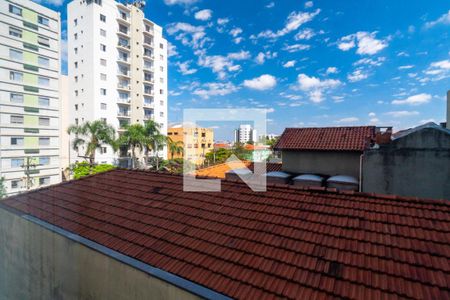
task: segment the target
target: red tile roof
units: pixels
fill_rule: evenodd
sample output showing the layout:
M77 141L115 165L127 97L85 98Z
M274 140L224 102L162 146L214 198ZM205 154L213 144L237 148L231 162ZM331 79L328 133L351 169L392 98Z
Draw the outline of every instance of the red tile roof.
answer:
M129 256L231 297L241 299L261 299L279 297L302 299L342 298L367 299L407 298L412 299L450 299L450 202L442 200L425 200L354 193L338 193L325 190L305 190L284 186L271 186L266 193L251 192L244 184L232 181L223 181L221 193L204 193L182 192L182 176L128 170L115 170L31 192L5 199L3 203L22 212L36 217Z
M314 150L337 151L362 151L368 148L371 142L375 137L375 126L361 126L359 127L337 127L315 128L286 128L278 141L274 147L275 150Z
M237 169L241 168L241 161L234 162L229 163L231 164L223 163L219 164L200 169L195 171L195 175L203 177L225 178L225 173L231 170ZM266 163L266 172L277 171L282 171L282 163ZM254 171L254 166L253 162L249 161L242 161L243 164L252 171Z

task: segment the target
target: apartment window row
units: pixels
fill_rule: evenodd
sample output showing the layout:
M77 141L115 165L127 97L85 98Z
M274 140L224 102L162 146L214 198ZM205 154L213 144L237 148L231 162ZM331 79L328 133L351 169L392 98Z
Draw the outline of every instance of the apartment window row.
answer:
M9 4L9 12L18 16L22 16L23 12L22 8L19 7L12 4ZM40 15L38 15L38 23L40 24L48 27L49 25L49 19Z
M18 38L22 38L23 32L21 29L13 27L9 27L9 35ZM50 47L50 39L42 36L38 36L38 44L42 46L49 47Z
M10 118L10 123L13 124L24 124L24 116L18 115L11 115ZM38 120L38 125L41 126L50 126L50 118L48 117L39 117Z
M19 93L10 93L10 102L12 103L23 104L24 102L24 95ZM43 106L46 107L50 106L50 98L41 96L38 97L38 102L39 106Z
M10 71L10 80L18 82L23 82L23 73L21 72L14 71ZM50 78L42 76L38 76L38 85L48 87L50 84Z
M15 146L23 146L24 144L24 137L11 137L10 141L10 145ZM40 137L39 140L39 145L42 146L49 146L50 144L50 138L48 137Z
M23 181L21 180L12 180L11 183L11 189L15 189L22 188L23 186ZM46 185L50 184L50 177L48 176L44 177L40 177L39 180L39 186Z
M18 61L23 61L23 51L18 50L10 48L9 51L9 55L10 59ZM49 67L50 63L50 59L42 56L38 56L38 65L42 67Z

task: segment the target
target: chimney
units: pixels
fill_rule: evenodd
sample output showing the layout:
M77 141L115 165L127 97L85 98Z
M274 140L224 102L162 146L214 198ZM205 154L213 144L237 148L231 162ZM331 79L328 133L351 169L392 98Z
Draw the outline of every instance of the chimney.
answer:
M448 90L447 93L447 110L446 127L448 129L450 129L450 90Z
M392 131L392 127L376 127L375 143L379 145L388 144L391 142Z

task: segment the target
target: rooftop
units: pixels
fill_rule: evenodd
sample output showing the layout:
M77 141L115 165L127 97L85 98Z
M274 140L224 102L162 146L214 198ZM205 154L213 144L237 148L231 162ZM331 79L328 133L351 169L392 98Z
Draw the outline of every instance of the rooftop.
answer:
M241 168L241 162L242 161L230 161L232 162L218 164L195 171L196 175L199 176L206 177L225 178L225 175L228 171ZM281 171L282 163L266 163L266 172L277 171ZM253 166L253 162L247 161L243 161L242 163L248 168L253 171L254 170Z
M222 181L222 192L182 192L182 176L142 171L114 170L78 180L51 186L5 199L2 203L11 209L34 217L145 263L232 298L251 299L278 297L305 299L332 298L383 299L390 298L429 299L450 299L450 202L442 200L429 200L348 192L337 193L322 189L302 189L280 185L269 186L266 193L256 193L237 181Z
M286 128L274 147L274 150L309 150L332 151L363 151L369 147L371 142L375 137L375 126L360 126L358 127L335 127L313 128Z

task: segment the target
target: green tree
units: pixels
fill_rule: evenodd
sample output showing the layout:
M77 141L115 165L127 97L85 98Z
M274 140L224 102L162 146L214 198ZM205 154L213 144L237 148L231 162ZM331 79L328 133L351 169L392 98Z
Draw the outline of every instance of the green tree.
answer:
M232 153L232 151L224 148L220 148L216 150L214 149L206 154L205 157L205 158L209 165L210 164L217 164L225 162L231 155Z
M117 149L117 144L115 140L115 131L113 127L104 121L100 120L96 120L92 122L88 121L80 125L72 125L66 130L69 134L73 133L76 135L73 144L73 148L77 151L79 146L85 145L86 149L85 156L89 158L89 162L93 165L95 161L96 150L100 148L105 144L110 145L115 152Z
M122 147L125 147L130 150L131 154L132 162L132 168L135 168L137 159L136 153L136 149L139 149L140 151L144 150L145 146L146 146L148 137L147 138L145 127L140 124L134 124L132 125L127 125L123 128L125 128L125 132L121 134L118 140L118 144Z
M176 154L178 155L183 153L183 142L181 141L174 141L169 137L167 137L167 142L170 154L171 154L171 160L175 159L174 158L175 153Z
M162 150L167 143L167 137L160 133L160 125L153 120L149 120L145 122L144 129L147 137L146 142L147 153L146 158L147 163L148 161L148 151L152 151L154 155L156 164L156 169L159 170L159 160L158 151Z
M6 190L4 182L4 179L5 181L4 177L0 177L0 199L1 199L6 196Z

